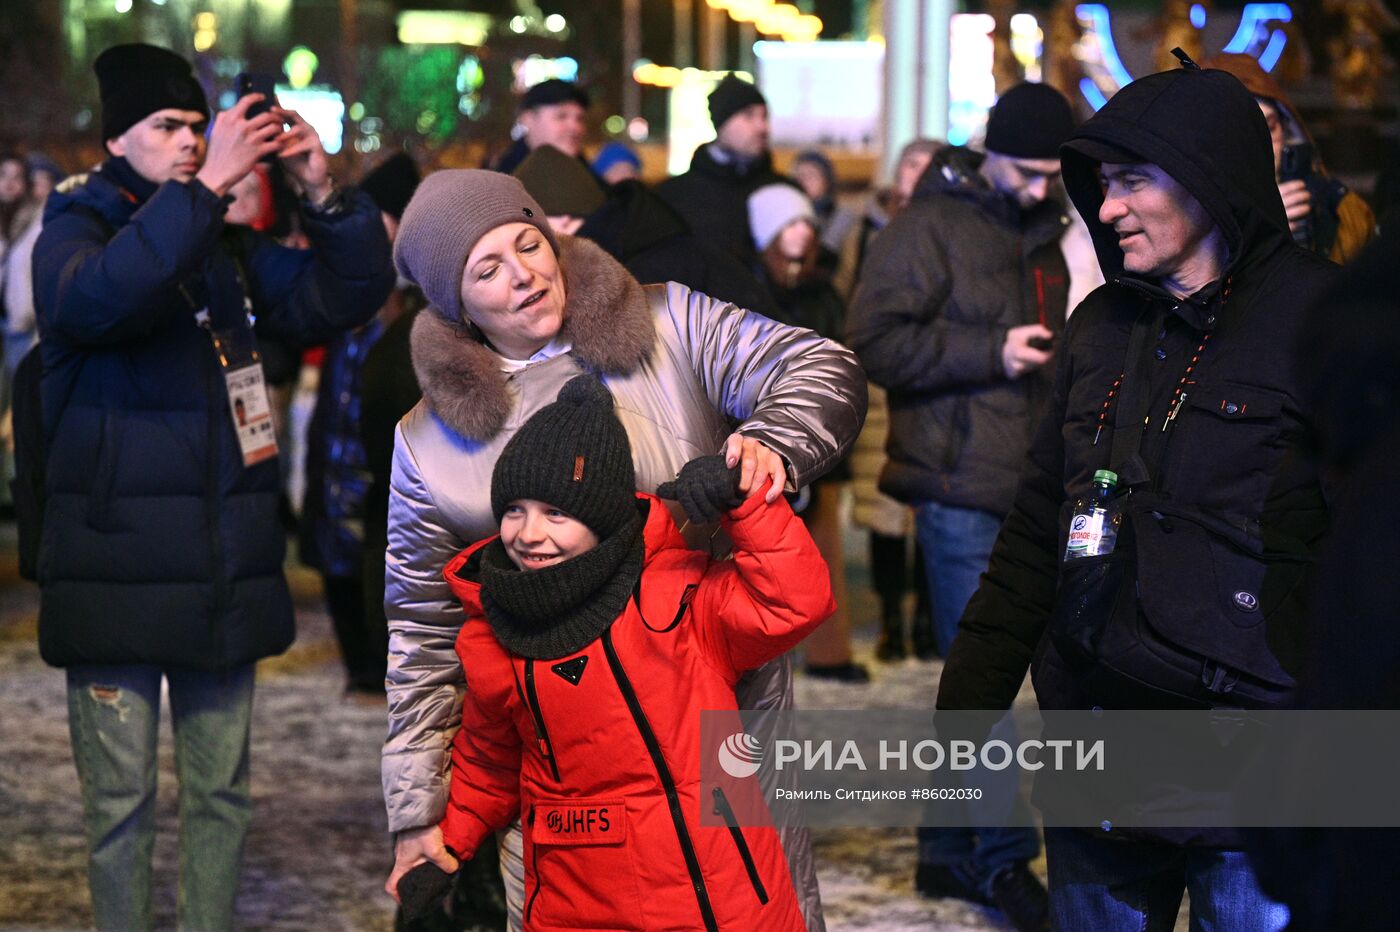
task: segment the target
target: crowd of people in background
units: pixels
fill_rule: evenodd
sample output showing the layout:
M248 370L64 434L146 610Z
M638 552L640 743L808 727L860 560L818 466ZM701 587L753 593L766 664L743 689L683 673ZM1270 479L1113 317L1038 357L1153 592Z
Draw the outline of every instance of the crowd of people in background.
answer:
M849 177L828 152L802 150L779 172L762 91L731 74L708 97L715 138L697 148L685 173L650 185L639 153L617 141L591 146L590 95L573 81L544 80L520 98L516 134L484 166L430 171L404 151L379 160L355 185L337 186L314 130L293 112L249 97L214 115L188 63L164 49L132 44L97 57L105 161L70 175L42 152L0 153L0 292L4 321L5 507L29 520L20 535L41 588L40 645L45 661L66 669L74 755L83 785L94 913L101 928L149 928L155 737L163 678L169 684L181 797L181 925L229 928L249 813L248 758L254 664L292 643L294 614L282 567L287 540L319 575L352 698L388 706L383 782L397 860L387 888L425 861L457 874L454 907L485 922L528 919L530 824L500 836L452 823L448 839L472 837L473 865L443 843L453 749L471 664L456 639L463 615L443 567L501 523L491 479L505 445L577 375L590 372L613 397L630 457L626 492L653 493L697 458L722 452L750 491L785 497L823 560L836 611L802 629L802 675L858 689L880 671L854 655L851 627L873 625L876 663L945 658L939 708L1008 709L1031 664L1041 704L1075 709L1106 702L1056 635L1057 593L1079 582L1058 570L1060 505L1111 451L1142 470L1120 480L1186 505L1182 522L1226 514L1245 551L1282 509L1299 551L1316 554L1325 535L1331 476L1293 463L1280 490L1281 446L1264 455L1226 415L1165 453L1182 407L1246 405L1291 439L1311 428L1306 389L1287 375L1307 310L1377 233L1367 202L1332 176L1295 106L1253 57L1229 54L1134 82L1083 125L1057 90L1031 82L1004 89L977 148L915 138L900 150L887 186ZM1224 927L1265 930L1327 909L1296 898L1283 857L1255 878L1238 835L1117 839L1048 831L1049 891L1030 869L1043 837L1032 828L919 829L914 889L995 907L1018 929L1158 927L1190 885L1192 909L1232 918ZM796 897L782 899L786 926L825 928L807 831L784 826L771 844ZM736 672L739 708L792 707L792 656L775 652ZM844 544L849 520L865 531L878 618L852 617ZM1137 399L1163 426L1133 448L1114 437L1119 408ZM1262 653L1242 675L1290 696L1297 678ZM310 425L298 432L292 410L296 386L315 386ZM707 548L711 527L687 506L686 540ZM1129 394L1138 348L1152 374ZM1112 894L1131 882L1143 906Z

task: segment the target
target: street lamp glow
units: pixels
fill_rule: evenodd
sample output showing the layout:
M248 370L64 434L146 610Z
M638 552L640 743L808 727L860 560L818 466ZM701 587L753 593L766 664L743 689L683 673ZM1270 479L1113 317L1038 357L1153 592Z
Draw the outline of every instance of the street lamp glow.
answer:
M782 37L785 41L794 42L809 42L816 41L820 35L823 28L822 20L814 14L801 14L797 20L784 31Z
M130 11L133 5L132 0L116 0L114 5L116 13L126 13Z
M736 22L742 23L755 21L772 6L772 0L734 0L729 9L729 17Z
M522 15L515 15L509 22L509 28L511 32L518 34L523 34L527 28L527 21Z
M795 6L789 3L777 3L760 13L755 23L757 30L766 35L779 35L796 26L801 15L801 11Z
M547 30L553 33L558 33L563 31L567 25L565 17L556 13L546 17L545 22L545 26Z

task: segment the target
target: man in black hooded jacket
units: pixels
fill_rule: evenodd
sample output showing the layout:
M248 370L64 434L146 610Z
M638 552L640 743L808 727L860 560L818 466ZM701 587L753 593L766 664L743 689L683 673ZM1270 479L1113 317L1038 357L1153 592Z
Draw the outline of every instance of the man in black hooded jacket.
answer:
M1290 700L1301 661L1301 639L1306 569L1328 527L1327 501L1317 468L1295 453L1311 431L1312 412L1299 387L1290 355L1313 299L1329 287L1334 266L1293 244L1274 180L1269 131L1253 99L1235 77L1189 65L1181 70L1152 75L1127 86L1063 146L1065 187L1090 226L1107 283L1083 301L1066 328L1050 407L1028 457L1016 502L998 537L987 573L967 609L940 683L939 709L1008 709L1030 665L1041 709L1271 707ZM1189 884L1193 917L1213 915L1222 929L1281 929L1288 912L1262 895L1232 829L1121 830L1106 819L1096 830L1046 829L1052 915L1060 928L1170 927ZM1070 506L1102 468L1119 472L1127 517L1110 560L1063 560Z

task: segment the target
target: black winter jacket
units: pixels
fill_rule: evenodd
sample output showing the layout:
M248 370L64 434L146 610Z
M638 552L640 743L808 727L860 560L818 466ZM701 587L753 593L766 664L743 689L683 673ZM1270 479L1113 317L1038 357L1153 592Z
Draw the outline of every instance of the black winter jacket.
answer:
M1011 508L1021 462L1032 438L1035 416L1048 393L1051 376L1044 368L1012 381L1006 377L1001 354L1008 328L1042 321L1058 333L1065 318L1069 274L1058 242L1068 222L1060 205L1050 200L1025 213L978 175L981 155L955 147L941 152L920 180L910 204L890 221L871 244L849 314L848 341L872 381L888 390L890 412L889 459L880 477L880 490L909 504L930 501L1003 515Z
M338 330L365 322L383 301L395 279L379 212L367 197L350 191L345 211L331 216L309 211L305 222L315 251L288 250L253 232L224 227L226 203L197 182L149 185L119 159L50 197L35 260L35 286L43 363L42 399L45 432L50 444L46 507L39 565L41 654L49 664L164 664L214 670L243 665L287 648L294 636L292 606L283 573L284 535L277 513L280 468L276 458L245 469L232 423L224 380L209 334L197 324L191 302L208 308L213 329L236 328L244 319L243 279L262 313L256 331L301 344L323 342Z
M1177 643L1209 650L1244 650L1286 690L1301 664L1302 599L1307 587L1292 570L1315 553L1327 529L1327 508L1318 472L1298 451L1312 429L1310 404L1303 398L1292 355L1313 300L1329 286L1335 266L1292 244L1273 176L1268 132L1253 100L1233 78L1220 72L1184 70L1153 75L1131 84L1080 129L1062 151L1066 186L1090 227L1108 283L1089 295L1071 319L1060 357L1051 404L1032 448L1014 509L1002 528L986 573L964 616L939 688L939 708L1007 709L1030 663L1041 708L1139 707L1145 700L1137 691L1107 690L1077 679L1045 633L1067 575L1090 571L1084 560L1061 565L1068 502L1089 489L1094 470L1112 467L1113 416L1098 420L1116 380L1126 371L1144 378L1150 405L1140 448L1171 523L1209 528L1209 553L1185 553L1200 537L1181 532L1166 564L1138 561L1136 593L1150 624L1172 628ZM1202 204L1223 232L1229 249L1225 279L1182 301L1125 272L1115 232L1097 219L1103 196L1095 161L1079 149L1096 143L1117 146L1163 168ZM1288 572L1295 584L1261 593L1258 606L1241 608L1228 582L1239 560L1254 560ZM1140 315L1151 324L1141 371L1125 358L1130 331ZM1163 430L1173 391L1197 355L1178 416ZM1221 831L1157 833L1175 842L1222 843ZM1179 553L1210 574L1179 578L1169 569Z
M1128 684L1097 685L1073 672L1047 633L1059 595L1094 569L1092 560L1061 561L1070 502L1089 489L1095 469L1112 468L1113 413L1098 426L1111 390L1125 370L1145 381L1150 406L1140 449L1162 503L1159 540L1173 542L1154 560L1137 560L1135 606L1155 630L1170 630L1175 644L1218 658L1223 651L1262 671L1286 693L1302 665L1307 567L1329 528L1327 502L1317 466L1300 453L1313 431L1313 408L1300 384L1293 356L1315 300L1330 286L1336 266L1292 243L1273 175L1269 134L1253 98L1229 74L1184 69L1145 77L1121 90L1062 150L1066 187L1092 232L1107 283L1089 295L1071 318L1060 354L1052 400L1032 446L1014 508L1001 530L986 573L964 616L939 686L940 709L1008 709L1030 664L1041 709L1128 708L1179 703ZM1183 300L1125 273L1115 231L1097 219L1103 196L1097 161L1081 150L1105 143L1162 167L1201 203L1224 234L1229 250L1224 279ZM1227 829L1142 832L1175 843L1238 846L1239 838ZM1247 563L1268 571L1255 605L1242 605L1233 580ZM1138 370L1125 358L1130 332L1140 314L1151 328ZM1164 432L1162 425L1187 366L1197 356L1178 415ZM1141 529L1121 545L1141 544L1148 531ZM1235 705L1227 690L1212 705ZM1152 806L1162 805L1160 794L1149 790Z
M611 186L606 204L589 216L576 235L595 241L622 264L641 284L659 284L674 280L696 291L776 319L773 302L745 266L723 249L694 235L676 210L639 181L631 180Z
M694 153L689 171L669 179L657 186L656 193L679 213L697 238L721 249L737 259L748 269L756 255L749 224L747 198L758 188L770 183L788 181L774 172L770 155L766 152L759 158L742 166L736 162L721 162L714 157L715 143L699 146Z

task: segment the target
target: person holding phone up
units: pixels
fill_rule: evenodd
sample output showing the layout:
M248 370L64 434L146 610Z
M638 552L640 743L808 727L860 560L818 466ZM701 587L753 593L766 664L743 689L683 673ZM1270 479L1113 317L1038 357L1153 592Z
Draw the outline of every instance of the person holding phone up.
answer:
M1202 68L1224 70L1239 79L1256 99L1268 125L1272 141L1276 179L1294 240L1300 245L1342 264L1351 260L1375 236L1376 220L1366 200L1329 174L1311 136L1297 111L1273 76L1265 71L1254 57L1244 54L1222 53L1202 62Z
M285 536L278 518L279 469L257 341L263 334L312 345L371 318L396 280L380 213L366 195L335 188L317 133L296 113L277 107L249 116L263 96L250 94L216 117L206 139L209 108L188 62L164 48L134 43L109 48L94 61L102 98L101 132L108 157L95 171L69 180L50 196L33 266L42 365L41 393L47 457L38 566L40 651L46 662L66 670L71 740L82 789L95 926L137 931L153 927L151 864L155 825L157 735L162 679L169 685L180 796L178 927L216 931L231 927L249 811L249 739L255 662L287 649L294 637L292 604L283 571ZM224 224L229 191L263 156L274 156L301 187L312 252L287 249L249 229Z

